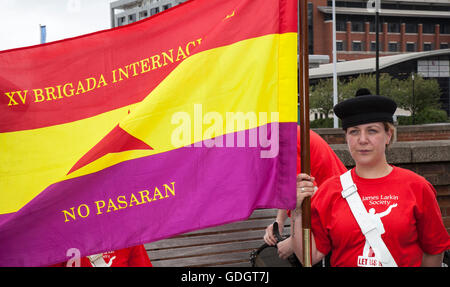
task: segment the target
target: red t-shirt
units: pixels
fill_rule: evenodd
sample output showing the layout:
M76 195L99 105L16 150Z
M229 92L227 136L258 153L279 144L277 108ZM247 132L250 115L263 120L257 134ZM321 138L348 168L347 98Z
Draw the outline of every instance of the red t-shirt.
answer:
M315 131L310 130L310 163L311 175L315 177L315 181L317 184L319 186L328 179L334 176L344 173L347 169L328 144L321 136L314 132ZM297 174L300 174L301 170L300 144L300 128L301 127L297 126Z
M110 267L152 267L151 262L143 245L136 246L113 251L103 252L103 258L106 264L112 263ZM92 267L90 260L86 257L82 257L80 260L80 267ZM67 262L53 265L50 267L73 267L71 266L67 266Z
M153 267L150 261L146 251L143 245L139 245L132 247L118 250L114 251L104 252L103 257L104 261L108 264L112 262L111 267Z
M314 132L315 131L310 130L310 168L311 174L315 179L315 184L319 186L328 179L334 176L342 174L347 171L347 169L328 144L321 136ZM301 158L300 147L301 143L300 132L300 126L297 126L297 175L301 173ZM290 218L291 215L290 210L288 210L287 213Z
M376 179L365 179L360 177L352 170L352 177L366 209L377 218L378 226L382 233L382 238L398 266L421 266L423 252L430 254L438 254L450 248L450 237L443 224L442 218L436 198L436 192L432 185L422 177L408 170L394 167L391 173L384 177ZM311 223L317 249L323 254L327 254L331 251L331 265L355 267L360 266L370 266L376 263L374 255L353 215L347 202L341 195L342 188L339 175L325 182L314 195L311 202Z

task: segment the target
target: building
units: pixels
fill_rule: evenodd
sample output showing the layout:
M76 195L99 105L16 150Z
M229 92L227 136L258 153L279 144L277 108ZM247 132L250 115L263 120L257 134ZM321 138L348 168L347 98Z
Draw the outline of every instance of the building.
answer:
M426 78L435 78L440 85L442 109L450 115L450 1L446 0L382 0L379 15L379 41L380 71L398 78L408 76L412 73L419 73ZM375 73L376 39L375 12L368 12L368 0L335 0L337 62L346 62L337 64L337 73L340 78L356 76L362 73ZM309 42L309 54L328 56L331 60L333 53L332 0L316 0L308 2ZM309 75L311 86L321 78L332 77L333 64L325 64L316 69L310 69Z
M450 47L450 0L382 0L379 21L379 45L380 57L402 53L427 51L432 50L445 49ZM336 12L336 44L338 61L351 60L374 57L376 52L375 13L369 13L367 6L368 0L349 0L345 1L335 0ZM309 21L310 25L309 34L310 54L328 55L332 60L332 0L315 0L309 2Z
M111 24L112 28L124 25L135 22L153 15L168 9L182 3L187 0L119 0L113 2L110 4Z
M379 68L381 73L387 73L396 78L403 79L410 76L414 73L418 73L425 78L435 78L440 86L441 92L440 102L441 108L447 112L447 115L450 115L450 48L436 50L398 54L384 57L380 57ZM341 79L356 77L361 74L371 74L375 73L375 57L356 60L344 61L337 63L336 68L337 76ZM309 72L310 84L314 85L318 80L333 77L333 64L324 64L319 67L310 69Z

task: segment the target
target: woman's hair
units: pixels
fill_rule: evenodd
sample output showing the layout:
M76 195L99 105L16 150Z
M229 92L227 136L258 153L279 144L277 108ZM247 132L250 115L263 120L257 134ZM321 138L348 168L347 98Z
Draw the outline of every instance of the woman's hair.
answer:
M386 132L391 131L391 137L390 141L386 146L386 148L389 148L391 144L395 142L396 140L396 129L394 125L392 123L388 122L383 122L384 128Z

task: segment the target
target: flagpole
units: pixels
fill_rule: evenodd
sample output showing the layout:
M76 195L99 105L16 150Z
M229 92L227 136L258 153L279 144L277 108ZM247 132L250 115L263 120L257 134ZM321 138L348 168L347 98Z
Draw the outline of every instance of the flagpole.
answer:
M299 0L298 14L299 22L299 35L298 39L299 53L299 87L300 109L300 137L301 143L300 147L301 165L301 169L302 173L310 174L310 158L309 117L309 70L308 47L308 5L307 0ZM302 221L303 255L303 265L306 267L311 267L311 219L310 212L311 206L310 197L304 199L302 206Z

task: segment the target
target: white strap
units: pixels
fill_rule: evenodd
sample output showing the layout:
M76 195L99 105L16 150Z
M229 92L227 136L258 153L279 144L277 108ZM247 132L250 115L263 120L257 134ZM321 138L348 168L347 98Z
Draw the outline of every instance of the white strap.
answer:
M376 222L370 217L357 191L357 188L352 179L351 174L351 170L350 170L340 176L341 184L343 188L342 195L347 201L354 216L363 233L375 254L375 257L382 263L383 267L398 267L395 261L381 237L381 232L377 228Z

